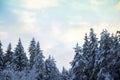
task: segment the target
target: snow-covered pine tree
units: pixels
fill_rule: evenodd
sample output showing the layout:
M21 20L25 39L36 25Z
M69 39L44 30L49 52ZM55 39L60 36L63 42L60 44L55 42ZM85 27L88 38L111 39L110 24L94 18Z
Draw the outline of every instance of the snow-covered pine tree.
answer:
M83 47L83 57L84 55L86 62L87 60L86 65L89 60L88 57L89 59L88 55L90 52L90 42L88 41L88 37L86 33L85 35Z
M48 59L46 59L45 64L45 80L60 80L60 73L56 66L54 59L53 57L52 59L50 55Z
M31 42L30 43L29 51L30 57L30 69L32 69L34 62L35 64L34 60L36 52L36 42L34 38L33 38Z
M82 50L81 47L78 46L78 42L75 48L74 47L76 54L73 61L72 60L71 66L72 64L72 70L71 68L72 72L72 80L87 80L87 77L84 73L85 66L85 62L84 58L82 54Z
M114 66L114 71L115 71L115 73L117 73L117 75L120 75L120 31L116 31L119 32L119 33L117 33L116 38L117 38L117 40L115 40L115 43L116 43L114 46L117 46L115 48L117 48L117 49L115 49L116 56L118 56L115 58L116 59L116 62ZM115 77L116 80L120 79L120 76L117 77ZM117 42L116 41L117 41ZM117 79L116 78L117 78Z
M115 35L113 35L109 38L111 38L111 42L109 43L111 43L110 48L111 46L110 50L110 54L106 57L108 58L107 61L108 61L107 68L109 70L110 76L112 76L113 79L116 80L120 79L120 75L119 77L120 73L119 69L120 67L120 49L119 36Z
M36 72L36 79L39 80L44 80L45 71L44 58L42 51L40 48L40 46L39 41L37 44L35 57L34 60L33 68Z
M2 44L0 40L0 80L2 80L3 76L1 75L3 75L4 65L4 58L3 60L4 56L3 53Z
M10 68L12 61L13 57L13 53L11 49L12 49L11 44L10 42L9 44L4 58L5 60L5 69L6 69Z
M63 67L62 71L61 80L71 80L69 78L69 74L67 70Z
M89 36L88 38L86 34L85 38L85 42L83 46L83 54L85 58L87 65L86 63L85 69L85 73L88 77L90 80L94 80L94 76L92 75L94 75L94 71L95 59L96 55L98 51L98 41L95 33L94 32L93 27L92 29L91 27Z
M23 48L20 38L19 41L15 49L15 51L13 57L13 64L12 65L15 71L20 71L25 70L28 62L26 61L28 61L25 51L24 53L24 48Z
M2 44L0 40L0 70L1 72L4 68L4 58L3 60L4 56L3 53Z
M13 57L13 52L11 50L11 42L8 46L6 53L4 56L4 70L3 70L1 74L0 72L1 77L0 75L0 80L14 80L12 79L13 75L13 70L10 70L13 68L11 67L12 63L11 65Z
M105 79L107 76L108 73L110 77L111 76L109 72L109 69L106 67L108 66L110 62L109 61L109 57L111 54L110 55L111 43L112 45L111 41L110 32L109 34L107 30L103 30L101 34L100 42L99 51L97 55L97 59L96 62L98 64L95 64L99 66L97 66L98 68L97 72L98 70L97 79L98 80Z
M72 68L71 67L68 71L69 80L72 80L73 74Z

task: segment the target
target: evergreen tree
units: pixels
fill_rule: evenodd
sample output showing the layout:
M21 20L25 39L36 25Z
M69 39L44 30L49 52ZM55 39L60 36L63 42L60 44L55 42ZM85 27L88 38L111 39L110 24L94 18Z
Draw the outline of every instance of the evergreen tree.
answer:
M106 56L110 55L110 49L111 41L110 34L106 31L108 30L103 30L103 32L101 34L100 42L99 51L97 55L97 60L96 61L97 65L96 63L97 66L96 66L98 73L97 77L99 78L97 78L98 80L105 79L105 76L103 76L107 73L108 73L106 64L107 66L108 64L108 60L107 62L108 57ZM98 68L97 69L97 67L98 67Z
M53 57L52 59L50 55L49 57L45 62L45 69L46 67L45 72L45 80L60 80L60 75L59 71L56 66L54 59Z
M44 72L45 68L44 61L44 57L41 49L40 48L39 41L37 44L35 57L34 60L35 64L34 62L33 69L35 69L37 77L35 78L38 80L43 80L44 78L44 74L45 70Z
M120 33L119 33L115 36L114 45L115 43L113 50L115 50L115 53L114 51L115 54L114 59L116 59L115 62L114 66L110 69L114 68L113 69L113 70L116 74L118 76L113 77L117 80L120 79L120 75L119 77L120 73ZM120 32L120 31L119 30L119 32ZM113 75L114 75L114 74L113 73ZM113 54L113 55L114 55L114 54Z
M13 52L11 51L12 47L11 48L11 43L9 43L5 56L5 67L6 69L10 68L12 62L13 56Z
M0 40L0 71L4 69L4 60L3 57L4 59L3 53L2 44Z
M69 74L67 70L63 67L62 72L61 80L71 80L69 78Z
M111 42L110 47L110 53L107 57L107 62L108 60L107 64L108 62L107 67L108 71L110 76L115 80L119 79L120 78L119 74L120 76L120 71L119 70L120 64L119 66L120 62L120 55L119 57L120 53L120 49L119 36L115 35L113 35L109 38L111 39L110 44Z
M98 41L95 33L94 32L94 31L91 27L89 36L88 41L88 43L86 39L87 45L86 46L88 49L87 53L88 52L86 55L87 55L87 60L88 58L87 62L87 66L86 64L85 71L86 75L91 79L89 80L94 80L94 71L95 73L94 67L95 63L96 55L98 51ZM84 45L84 47L85 47L85 46ZM84 54L84 53L83 52L83 54ZM89 65L89 66L88 67L88 65ZM92 74L91 75L91 73L92 73Z
M74 47L76 54L73 61L72 62L72 80L87 80L87 77L84 73L85 66L85 62L84 58L82 54L82 49L78 46L78 42L75 49Z
M83 55L87 61L88 63L89 59L88 60L89 56L88 56L90 52L90 42L89 42L87 34L85 34L84 42L83 47Z
M73 74L72 68L70 68L68 72L68 74L69 80L72 80Z
M30 58L30 68L32 69L34 62L35 64L34 60L36 53L36 42L34 38L33 38L30 44L29 50Z
M27 61L27 57L24 51L24 49L22 45L20 38L19 41L15 49L14 55L12 56L14 56L13 61L13 67L15 71L21 71L25 69L26 69L28 59Z

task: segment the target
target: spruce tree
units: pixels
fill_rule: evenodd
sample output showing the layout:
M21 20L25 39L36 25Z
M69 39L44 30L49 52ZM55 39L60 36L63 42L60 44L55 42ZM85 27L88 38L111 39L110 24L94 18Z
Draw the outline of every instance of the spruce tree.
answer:
M87 78L88 77L84 74L85 64L85 58L83 56L81 47L78 46L78 42L75 48L74 47L76 54L74 58L74 61L73 59L71 66L72 64L72 70L71 68L72 72L72 80L86 80Z
M69 74L67 70L63 67L62 72L61 80L69 80Z
M50 55L48 59L46 59L45 64L45 80L60 80L60 75L59 71L56 66L54 59L53 57L52 59Z
M9 43L5 56L5 67L6 69L10 68L12 61L13 57L13 53L11 49L12 49L11 44L12 43Z
M120 67L119 63L120 65L120 58L119 53L120 55L120 49L119 36L115 35L113 35L109 38L111 38L110 51L110 53L108 57L106 58L108 58L107 61L108 61L107 68L109 71L108 71L110 75L110 77L111 75L113 79L116 80L120 78L119 76L120 74L119 67Z
M0 40L0 71L4 69L4 60L3 57L4 59L3 53L2 44Z
M106 72L105 73L106 69L106 65L108 65L107 62L107 55L110 55L110 40L111 42L110 38L110 34L106 31L108 30L103 30L103 32L101 34L100 43L99 50L99 54L97 60L98 58L97 62L99 69L100 69L98 73L99 74L98 79L100 78L100 74L101 72L105 74ZM102 75L101 73L101 77L105 78L102 76Z
M34 63L34 59L36 54L36 42L34 38L33 38L31 42L30 43L29 51L30 57L30 68L31 70L33 66L35 62Z
M88 40L88 50L89 48L87 55L87 60L88 58L87 62L88 60L86 67L85 66L85 71L86 75L91 79L89 80L94 80L94 70L95 72L94 67L95 63L96 55L98 51L98 41L95 33L94 32L93 27L92 29L91 27L90 32ZM84 54L84 53L83 52L83 54ZM89 66L88 67L88 65L89 65Z
M34 60L35 63L33 65L33 69L35 69L37 77L35 78L38 80L44 80L44 74L45 70L44 72L45 68L44 61L44 57L41 49L40 48L39 41L37 44L35 57Z
M28 62L26 54L24 51L24 48L23 48L20 38L19 41L15 49L15 51L13 57L14 57L13 60L13 67L15 71L22 71L22 70L26 69L27 65L27 60Z
M89 39L86 33L85 35L83 47L83 55L87 61L88 63L89 59L88 58L90 57L88 56L90 52L90 43L88 39Z

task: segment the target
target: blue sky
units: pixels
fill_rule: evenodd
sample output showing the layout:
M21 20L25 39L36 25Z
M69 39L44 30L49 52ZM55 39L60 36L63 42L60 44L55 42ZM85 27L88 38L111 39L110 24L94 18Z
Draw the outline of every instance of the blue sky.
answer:
M7 47L7 46L10 41L13 45L13 50L17 43L19 37L21 38L26 51L27 52L29 44L32 38L35 37L36 41L40 41L41 47L43 50L45 56L48 57L48 55L50 55L54 56L58 67L61 69L62 66L64 66L68 69L70 67L69 63L73 58L75 54L73 48L77 42L82 46L84 39L84 34L89 32L89 28L93 27L94 28L96 33L98 34L105 28L110 32L112 33L116 31L116 30L120 30L120 0L0 0L0 40L1 40L3 44L3 48Z

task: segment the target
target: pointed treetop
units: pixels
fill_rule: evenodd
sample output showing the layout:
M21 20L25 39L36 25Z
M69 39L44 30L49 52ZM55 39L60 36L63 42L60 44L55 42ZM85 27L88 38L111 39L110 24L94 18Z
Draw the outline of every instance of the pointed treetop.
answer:
M76 53L77 53L81 52L81 48L77 42L75 49L74 47Z
M0 41L0 46L2 46L1 39Z
M116 37L117 35L120 39L120 31L117 31L116 33Z
M32 41L35 41L35 38L33 36Z
M44 50L41 50L39 40L37 43L37 49L38 49L42 52Z
M109 32L105 29L104 28L102 32L100 33L102 34L107 33Z
M93 35L91 36L96 36L95 32L94 34L94 29L92 28L90 28L90 36Z
M35 47L36 43L35 38L32 38L31 43L31 45L34 45Z
M51 59L51 55L50 54L48 59Z
M21 39L19 37L18 44L21 44Z
M37 48L40 48L40 44L41 43L37 42Z
M24 49L20 38L19 37L18 43L16 49L19 48Z
M90 31L93 32L94 32L93 28L90 28Z
M84 40L88 40L87 32L86 34L85 32L85 36Z
M3 54L2 48L2 44L0 40L0 54Z
M8 45L7 51L11 50L12 49L11 44L10 42Z
M20 43L21 41L21 39L19 38Z
M54 61L55 63L55 60L53 56L51 58L51 55L49 55L48 60Z
M52 55L52 59L55 63L56 62L53 56Z
M64 65L62 70L65 71L67 70L65 68Z

